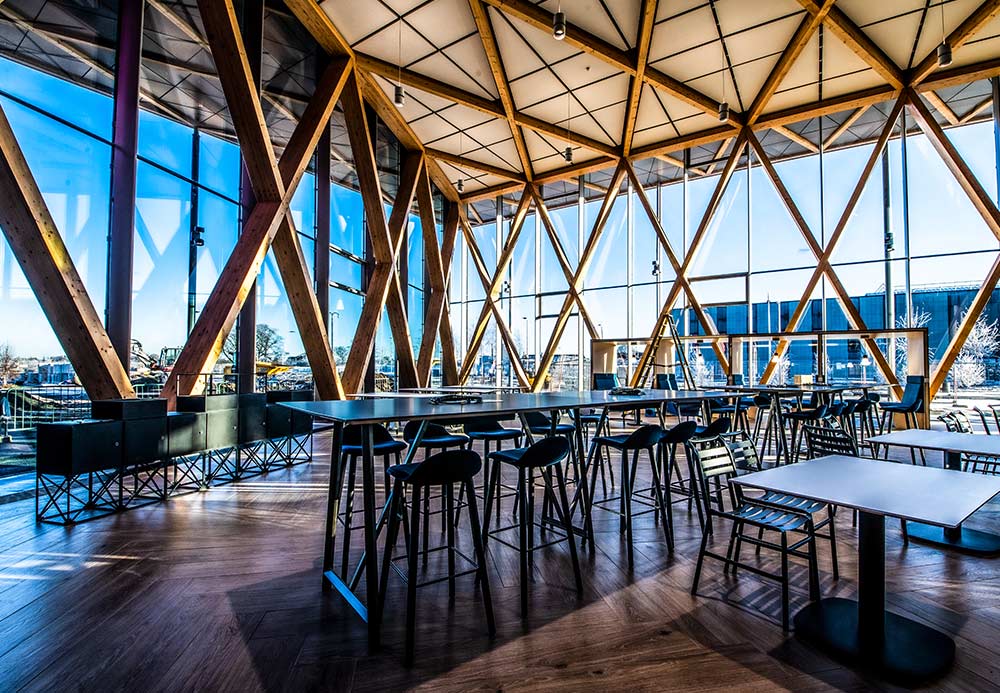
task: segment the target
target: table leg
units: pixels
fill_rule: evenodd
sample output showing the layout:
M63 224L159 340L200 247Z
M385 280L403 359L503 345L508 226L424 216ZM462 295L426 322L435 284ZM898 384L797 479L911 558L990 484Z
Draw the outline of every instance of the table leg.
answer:
M889 682L905 685L915 685L933 680L943 675L950 669L954 659L955 643L948 635L917 622L885 610L885 535L884 516L860 511L859 524L859 595L857 601L840 598L827 598L812 603L798 612L794 619L796 636L811 643L832 657L848 665L869 671Z
M376 650L380 644L380 630L381 622L379 598L379 584L378 555L376 542L375 513L375 488L373 426L365 423L362 428L362 456L365 548L366 598L368 610L368 642L369 650Z
M594 548L594 533L591 515L591 508L587 502L590 497L588 489L588 467L585 459L582 425L583 427L582 417L580 409L573 409L573 416L576 429L575 433L577 449L577 457L579 469L579 478L576 483L582 500L581 511L584 522L585 539L590 543L591 548ZM572 527L572 510L565 521ZM599 432L595 430L595 438Z
M973 529L965 528L961 525L953 528L945 528L914 522L907 522L907 531L910 539L954 549L966 553L982 556L993 556L1000 555L1000 535ZM961 454L957 452L947 451L944 456L944 465L946 469L961 470Z
M341 461L343 430L344 426L342 422L335 422L333 428L333 433L331 445L330 474L324 540L323 579L323 591L331 590L331 584L326 577L327 573L333 571L337 523L339 512L340 498L342 494L343 473Z

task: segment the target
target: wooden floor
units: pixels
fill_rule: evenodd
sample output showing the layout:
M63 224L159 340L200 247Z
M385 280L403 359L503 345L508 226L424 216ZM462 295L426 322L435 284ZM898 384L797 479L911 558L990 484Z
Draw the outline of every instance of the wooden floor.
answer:
M585 594L577 600L564 545L540 553L531 590L532 617L523 624L518 614L517 556L495 543L491 569L499 632L493 643L486 637L481 601L469 578L459 583L457 603L449 606L444 583L419 591L418 665L410 671L402 668L403 583L391 581L383 650L371 656L366 650L364 625L335 597L321 592L319 571L327 478L326 439L318 437L315 463L70 528L35 525L31 500L0 505L0 691L204 691L583 690L760 691L891 690L843 668L780 631L779 589L749 574L725 580L718 564L708 563L698 597L688 594L700 532L682 504L675 513L677 550L670 556L651 515L637 520L636 570L628 573L614 517L597 513L597 553L584 552ZM1000 690L1000 559L973 558L912 543L904 549L895 520L887 530L887 601L892 609L952 634L959 645L955 669L932 689L963 691ZM854 594L856 535L845 512L840 519L841 580L832 581L828 545L820 544L823 594ZM1000 530L1000 505L981 510L970 525ZM794 565L793 609L805 604L806 568Z

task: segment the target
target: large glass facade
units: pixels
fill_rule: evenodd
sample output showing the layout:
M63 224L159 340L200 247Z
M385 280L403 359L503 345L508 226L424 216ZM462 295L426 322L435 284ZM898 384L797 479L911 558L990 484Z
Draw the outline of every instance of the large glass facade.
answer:
M937 365L1000 250L996 237L914 120L901 116L883 153L875 158L870 175L860 188L850 215L843 214L871 158L881 126L873 127L869 136L849 145L834 141L829 147L773 162L781 192L753 153L742 154L710 217L704 215L719 183L725 157L681 171L674 179L643 191L680 262L688 262L687 276L699 301L719 333L776 333L787 329L804 297L796 327L797 331L844 330L853 327L834 283L824 275L806 295L820 253L838 236L828 260L867 329L925 326L929 331L931 368ZM565 303L567 283L550 235L556 239L574 271L601 207L607 172L584 176L576 200L549 209L554 235L542 228L532 240L522 232L508 274L516 288L511 299L501 295L500 305L530 375L552 340L554 355L547 384L553 388L584 387L589 383L590 331L574 302ZM636 190L622 185L583 277L583 301L598 339L647 340L676 277ZM993 120L988 118L946 129L945 133L992 200L997 201L997 157ZM1000 339L993 338L974 379L952 371L943 392L1000 385ZM452 283L452 308L470 331L479 314L483 292L477 276ZM864 350L846 341L830 345L828 377L859 373ZM720 383L726 377L715 351L705 343L690 350L706 383ZM706 331L682 291L672 311L682 334L701 335ZM488 270L496 256L495 220L490 218L472 232ZM810 372L817 366L814 347L804 343L789 350L789 375ZM975 335L1000 333L995 299L988 302ZM565 304L573 311L560 339L550 340L557 315ZM835 114L810 124L828 136L847 114ZM619 376L629 376L637 360L620 349ZM787 193L813 241L809 242L781 196ZM493 358L494 340L490 333L483 341L477 359ZM769 355L762 355L747 372L759 377ZM757 133L762 142L782 137L776 133ZM457 258L453 275L458 276L463 265Z

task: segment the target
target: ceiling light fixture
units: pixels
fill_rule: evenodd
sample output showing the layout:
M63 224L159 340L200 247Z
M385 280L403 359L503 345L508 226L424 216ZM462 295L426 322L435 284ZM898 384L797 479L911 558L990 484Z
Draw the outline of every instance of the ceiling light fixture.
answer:
M730 111L728 102L726 99L726 68L727 60L725 52L725 47L723 44L723 59L722 82L722 87L723 99L718 108L718 118L720 122L728 122L730 115Z
M553 17L553 37L558 40L562 40L566 37L567 27L565 13L562 12L560 3L556 12Z
M944 2L940 3L941 15L942 42L936 49L938 67L946 68L952 64L952 49L947 39L945 32Z
M566 136L568 142L569 140L569 130L572 116L571 113L571 95L569 91L567 91L567 108L566 131ZM563 155L564 158L567 163L572 163L573 155L572 147L568 143L564 150Z
M459 157L461 158L463 151L463 131L459 129ZM462 178L457 179L456 188L459 193L464 193L464 183Z
M399 14L398 33L397 58L397 83L394 90L394 105L399 108L405 106L405 91L401 81L401 38L403 18Z

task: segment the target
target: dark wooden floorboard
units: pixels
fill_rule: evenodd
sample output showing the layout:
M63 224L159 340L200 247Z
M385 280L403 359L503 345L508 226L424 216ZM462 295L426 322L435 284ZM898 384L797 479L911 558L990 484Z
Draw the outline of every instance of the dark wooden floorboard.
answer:
M449 604L445 582L419 591L417 667L402 668L404 585L393 575L386 607L384 649L368 654L363 623L336 597L322 591L319 571L328 473L326 438L318 437L317 462L70 528L34 524L32 500L0 505L0 691L293 691L492 690L852 691L897 689L846 669L780 630L780 589L744 571L738 578L723 575L720 564L707 562L697 597L689 593L701 532L683 502L674 506L676 551L670 554L652 514L636 519L634 570L629 569L615 514L596 512L597 549L580 553L585 592L577 597L565 543L539 551L532 571L529 617L521 619L517 553L491 540L490 570L499 635L492 643L486 636L481 594L467 577L459 580L456 602ZM914 543L904 547L896 520L887 525L887 601L892 609L954 635L959 653L953 672L927 690L1000 691L1000 560L969 557ZM823 595L855 595L857 535L848 512L838 517L841 579L834 582L828 544L819 544ZM797 560L792 563L792 609L807 604L806 568ZM980 510L970 526L1000 531L1000 502ZM445 570L443 553L435 554L421 580ZM472 555L465 517L459 547ZM764 553L760 567L775 571L777 562ZM354 534L353 555L360 555L361 533ZM505 500L503 523L511 523L509 499ZM432 542L443 539L434 520Z

